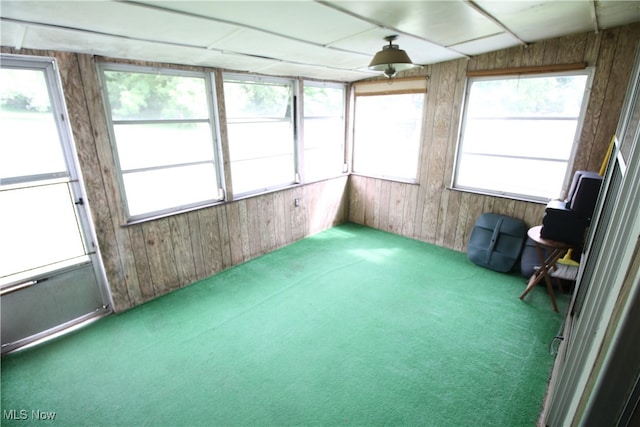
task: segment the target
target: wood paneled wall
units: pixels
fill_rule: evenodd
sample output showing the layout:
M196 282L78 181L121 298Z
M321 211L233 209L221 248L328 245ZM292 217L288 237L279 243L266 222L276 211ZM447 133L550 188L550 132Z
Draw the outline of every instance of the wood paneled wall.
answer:
M116 311L122 311L135 306L273 250L345 221L347 217L347 175L336 178L286 189L137 224L126 225L122 196L118 186L114 159L109 140L106 119L97 75L96 58L90 55L53 51L14 50L3 46L2 52L7 53L53 57L57 60L79 161L98 244ZM153 66L166 66L188 70L194 67L146 63ZM299 206L295 206L295 199L299 199ZM220 70L215 70L219 81ZM223 127L223 139L227 133Z
M445 62L406 72L403 76L429 76L425 108L423 136L419 165L418 184L409 184L351 175L349 182L349 220L461 251L465 250L470 233L477 218L482 212L492 212L521 218L530 226L541 222L545 205L459 191L450 189L467 71L584 62L595 68L593 83L573 170L599 170L612 136L615 132L629 77L640 39L640 23L594 33L584 33L494 52L467 59Z

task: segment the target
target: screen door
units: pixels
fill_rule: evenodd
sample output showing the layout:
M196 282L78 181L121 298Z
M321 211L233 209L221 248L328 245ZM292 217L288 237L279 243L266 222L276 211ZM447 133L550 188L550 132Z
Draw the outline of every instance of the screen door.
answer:
M2 133L0 141L0 294L2 329L2 353L6 352L92 317L109 311L109 297L86 208L86 203L76 163L76 157L55 63L51 58L2 55L0 65L0 127Z

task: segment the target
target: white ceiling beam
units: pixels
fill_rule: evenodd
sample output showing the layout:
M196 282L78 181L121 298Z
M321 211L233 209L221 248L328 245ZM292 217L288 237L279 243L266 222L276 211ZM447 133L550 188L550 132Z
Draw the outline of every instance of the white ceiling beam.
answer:
M165 46L188 48L234 55L250 58L256 58L268 60L280 63L302 66L319 67L339 71L362 71L356 69L333 66L325 64L320 64L289 60L280 58L251 54L225 49L221 49L210 46L200 46L183 43L160 41L137 37L125 36L102 32L43 23L0 17L0 24L5 23L10 23L22 25L26 28L22 33L22 38L17 49L21 48L28 27L37 27L56 30L61 30L74 31L75 33L99 36L103 36L122 40L152 43Z
M517 40L521 44L526 47L528 46L528 43L523 40L503 23L491 14L485 10L477 4L472 0L464 0L467 5L468 5L488 19L498 26Z
M331 46L328 46L308 40L303 39L276 32L262 28L234 21L212 17L210 16L189 12L161 6L162 3L154 4L141 3L134 0L125 0L120 2L130 5L147 8L174 14L186 16L237 27L244 29L248 29L279 37L285 38L292 41L327 49L331 49L346 53L367 56L371 54L362 52L348 50Z
M390 26L378 21L347 10L337 5L324 0L313 0L317 3L362 21L376 26L377 28L391 31L398 35L401 35L424 41L452 52L462 57L469 58L469 56L448 46L446 46L415 34L406 32L392 26Z
M597 13L596 6L596 0L591 0L591 16L594 27L595 34L599 32L599 26Z

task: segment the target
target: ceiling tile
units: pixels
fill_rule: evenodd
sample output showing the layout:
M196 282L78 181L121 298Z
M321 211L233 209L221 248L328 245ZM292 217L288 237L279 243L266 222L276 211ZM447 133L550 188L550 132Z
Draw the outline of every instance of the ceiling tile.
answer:
M369 29L372 25L312 1L161 1L144 1L147 3L164 8L236 23L246 27L259 28L271 33L281 35L322 45L327 45L333 42Z
M351 69L360 67L367 64L370 59L368 54L349 53L335 49L316 46L303 43L283 37L270 34L261 33L255 30L246 29L235 33L224 41L224 49L236 52L251 54L282 60L289 59L291 62L322 66L329 63L332 67L337 67Z
M599 29L604 29L640 21L640 1L598 1L596 4L596 9L598 20Z
M223 37L236 28L230 25L215 23L203 19L169 13L131 4L118 2L79 1L2 1L2 15L13 19L26 20L68 28L74 28L98 33L119 35L144 40L162 41L190 46L205 46L209 43Z
M347 82L360 80L376 76L378 74L367 71L349 70L344 70L327 67L308 66L295 64L294 65L282 63L272 63L264 67L252 70L252 72L271 75L287 76L296 75L311 79L320 80L338 81ZM295 70L295 74L291 74L291 70Z
M475 0L478 5L496 18L520 38L526 42L531 42L565 35L594 30L591 16L590 1L556 1L552 0L512 1Z
M385 1L331 1L330 3L343 9L381 24L444 46L451 45L497 33L501 28L463 1L450 1Z

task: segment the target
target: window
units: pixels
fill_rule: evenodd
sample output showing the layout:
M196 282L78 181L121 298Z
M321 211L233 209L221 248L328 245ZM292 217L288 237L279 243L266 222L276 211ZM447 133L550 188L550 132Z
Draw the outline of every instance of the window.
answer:
M216 130L211 95L213 86L211 74L182 72L171 70L162 70L103 63L100 67L107 113L111 126L111 134L122 187L126 200L127 213L130 220L149 217L211 203L222 199L223 195L215 134Z
M371 176L415 182L417 178L419 156L422 134L423 111L426 89L426 79L422 78L414 79L396 79L390 84L386 81L378 81L356 84L356 93L354 127L353 172Z
M559 197L568 180L580 125L587 100L586 93L590 76L588 69L578 72L520 76L482 77L469 78L454 177L455 188L541 201Z
M11 278L21 277L29 272L53 269L63 265L74 265L87 261L87 247L81 221L74 204L81 193L71 152L72 141L68 122L58 118L66 116L62 94L53 60L48 58L7 56L3 55L0 73L0 126L2 133L0 145L0 234L2 241L0 245L0 284L9 283Z
M226 74L224 78L224 89L232 186L234 196L252 194L293 184L297 181L294 105L295 84L293 80L270 78L260 78L244 75Z
M337 176L344 171L345 151L345 87L341 85L334 85L312 82L305 82L303 95L304 105L303 109L304 119L303 125L304 165L304 180L308 182Z

